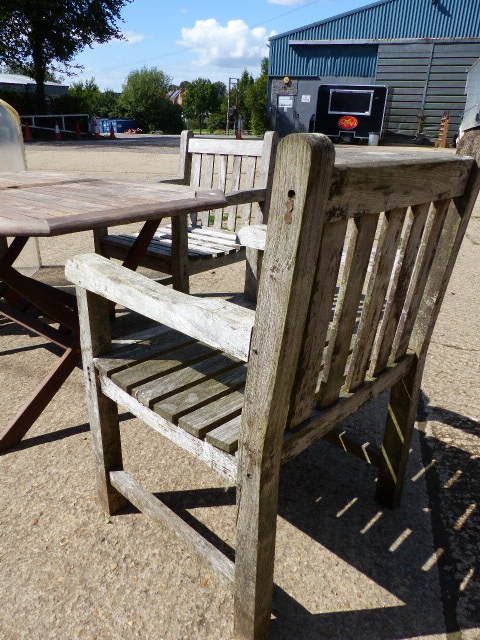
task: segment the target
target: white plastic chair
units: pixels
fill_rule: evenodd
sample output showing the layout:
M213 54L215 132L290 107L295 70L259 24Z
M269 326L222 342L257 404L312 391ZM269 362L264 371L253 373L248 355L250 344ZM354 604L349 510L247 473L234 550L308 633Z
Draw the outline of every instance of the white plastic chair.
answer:
M0 171L23 171L27 170L26 158L20 120L18 113L7 103L0 99ZM27 244L22 252L19 264L22 271L28 271L29 276L41 267L41 261L38 238L32 238ZM4 254L8 245L7 238L0 238L0 255Z

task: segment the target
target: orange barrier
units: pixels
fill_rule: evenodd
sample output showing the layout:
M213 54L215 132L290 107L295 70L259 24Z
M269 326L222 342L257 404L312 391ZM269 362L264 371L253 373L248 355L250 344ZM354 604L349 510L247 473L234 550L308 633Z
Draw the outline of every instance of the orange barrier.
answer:
M59 127L58 122L55 123L55 128L54 139L57 141L61 141L62 139Z
M33 139L30 129L28 121L25 121L25 134L24 138L25 142L29 142L34 140Z

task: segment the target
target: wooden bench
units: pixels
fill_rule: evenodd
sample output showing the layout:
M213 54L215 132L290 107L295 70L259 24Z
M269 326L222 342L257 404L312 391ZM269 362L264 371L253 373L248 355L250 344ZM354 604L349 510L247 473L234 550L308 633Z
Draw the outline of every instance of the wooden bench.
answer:
M338 440L335 431L343 420L384 391L391 391L382 442L363 445L342 435L342 446L379 468L375 498L384 506L395 507L401 496L427 350L438 313L480 185L478 138L466 140L463 149L477 158L426 154L410 162L394 156L375 163L334 165L335 151L329 139L321 135L299 134L285 137L279 145L256 313L219 299L197 298L167 288L96 255L77 256L67 263L66 276L76 284L81 318L83 359L101 505L110 514L129 501L153 519L167 523L234 591L236 638L261 640L268 637L271 612L278 487L280 466L321 437ZM123 466L117 403L238 486L235 563L142 486ZM108 299L162 323L116 347L109 335Z
M165 183L190 185L197 187L220 189L227 194L228 207L190 216L190 224L184 219L174 221L174 225L181 225L180 233L185 262L181 282L174 282L175 288L188 292L188 275L208 270L245 259L247 251L236 241L236 231L246 225L267 222L268 203L278 136L275 132L267 132L263 140L236 140L195 137L191 131L183 131L181 135L178 176L160 180ZM170 224L159 228L146 250L139 264L145 267L168 274L172 274L172 245L175 231ZM107 257L125 260L137 236L133 234L109 234L107 228L96 232L95 239L96 252ZM249 269L256 273L256 252L250 252L248 257ZM171 278L163 278L162 283L170 282ZM247 272L247 287L250 279ZM139 265L131 265L134 269Z

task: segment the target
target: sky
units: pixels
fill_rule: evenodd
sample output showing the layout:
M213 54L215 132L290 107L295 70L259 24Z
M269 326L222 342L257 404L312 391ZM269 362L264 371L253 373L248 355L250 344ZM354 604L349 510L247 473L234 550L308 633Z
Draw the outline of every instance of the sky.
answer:
M259 76L261 59L268 55L268 37L288 31L370 4L372 0L243 0L238 1L214 0L134 0L123 8L121 15L124 22L119 24L125 38L85 49L73 62L83 66L83 70L71 78L63 77L65 84L93 78L101 90L111 89L121 91L129 72L139 69L156 67L171 78L173 84L202 77L228 84L230 78L239 78L245 68L255 77Z

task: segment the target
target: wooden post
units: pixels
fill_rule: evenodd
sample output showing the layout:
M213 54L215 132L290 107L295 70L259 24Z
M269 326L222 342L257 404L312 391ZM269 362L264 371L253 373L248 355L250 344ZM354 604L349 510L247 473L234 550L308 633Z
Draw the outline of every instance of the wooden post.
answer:
M109 472L113 470L119 470L123 469L117 404L102 394L97 372L94 363L94 358L103 354L109 349L111 342L109 319L109 301L77 286L77 295L79 314L81 321L81 342L83 363L88 409L96 468L98 491L101 504L106 513L111 514L125 505L127 501L110 483Z
M275 546L279 471L282 442L309 306L334 161L334 149L327 137L306 135L285 138L280 145L269 220L269 245L264 257L256 318L261 319L255 328L252 340L239 447L237 503L238 507L235 582L235 632L237 638L261 640L268 637L270 623Z

